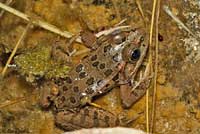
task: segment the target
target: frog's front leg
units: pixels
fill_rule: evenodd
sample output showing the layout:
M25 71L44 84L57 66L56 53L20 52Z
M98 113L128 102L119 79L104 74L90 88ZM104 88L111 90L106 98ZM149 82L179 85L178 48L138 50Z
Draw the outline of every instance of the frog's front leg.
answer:
M52 52L51 54L53 59L57 60L64 63L70 63L72 62L71 55L76 51L73 48L73 42L77 39L78 35L73 37L68 41L59 39L55 41L53 45L52 46Z
M45 82L42 86L41 84L40 93L40 104L43 108L47 108L49 107L51 103L58 94L58 88L56 84L54 82L48 81L49 82Z
M146 91L150 84L150 77L145 74L142 78L139 79L139 82L131 83L131 82L126 84L120 85L120 94L122 105L125 108L129 108L142 97L143 97L146 92ZM128 72L127 71L125 75L125 71L121 71L119 75L121 80L126 80L128 76L126 76L126 74L130 74L129 69ZM126 69L128 68L130 67L126 67ZM128 64L127 66L129 66Z

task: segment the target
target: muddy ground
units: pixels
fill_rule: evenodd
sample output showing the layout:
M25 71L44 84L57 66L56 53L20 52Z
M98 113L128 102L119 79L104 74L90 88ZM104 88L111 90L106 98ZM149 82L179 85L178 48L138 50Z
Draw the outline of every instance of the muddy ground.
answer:
M155 127L155 134L200 134L200 68L200 45L197 39L190 35L182 28L170 17L163 10L163 5L169 6L171 10L195 35L200 36L200 4L198 0L184 1L163 1L161 3L161 7L159 23L159 34L163 37L159 42L159 63L157 85L157 99ZM123 19L127 19L126 23L138 27L145 27L144 20L139 12L138 7L135 1L127 0L77 0L44 0L13 0L10 6L29 15L35 19L43 20L71 33L76 34L84 30L90 30L94 32L98 32L106 28L112 27ZM64 131L54 126L54 119L53 115L50 111L41 109L38 103L39 97L39 90L33 81L37 78L32 76L46 77L50 77L56 73L54 72L46 76L43 71L50 70L52 71L51 67L39 69L32 65L33 70L29 70L29 66L24 66L25 70L17 70L13 63L9 68L4 78L1 78L0 85L0 133L23 133L58 134ZM0 70L1 72L7 60L15 45L26 26L27 22L9 13L5 12L0 18ZM16 56L26 53L39 46L52 46L55 40L66 40L66 39L41 28L35 26L30 28L27 35L17 51ZM129 109L125 110L121 108L118 89L114 89L104 96L98 98L95 102L104 108L112 110L115 113L126 112L131 117L145 111L145 96ZM147 34L149 30L153 0L140 1L144 13L147 24ZM146 130L145 112L129 127ZM40 64L41 61L38 61L34 58L21 65ZM82 44L75 43L75 49L80 50L85 49ZM74 63L78 62L83 55L73 58ZM149 88L150 94L152 96L152 88ZM0 2L5 2L5 0L0 0ZM47 62L44 57L43 62ZM49 64L54 64L48 61Z

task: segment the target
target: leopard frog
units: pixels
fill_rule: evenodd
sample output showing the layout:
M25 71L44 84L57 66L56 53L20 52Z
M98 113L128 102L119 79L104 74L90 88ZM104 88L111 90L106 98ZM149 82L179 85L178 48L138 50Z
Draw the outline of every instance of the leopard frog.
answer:
M145 35L140 29L128 28L125 29L119 29L114 31L109 34L100 37L95 40L91 47L92 49L91 53L83 58L78 64L69 71L68 77L62 78L52 81L45 83L42 90L42 96L41 103L43 107L47 107L51 104L55 112L56 116L56 123L60 126L67 130L71 130L80 128L101 127L106 127L120 125L117 118L107 111L92 107L87 105L94 99L94 97L99 95L104 94L113 88L114 86L127 85L130 81L131 76L126 76L127 79L121 79L118 74L122 73L127 64L131 64L132 70L136 73L143 60L145 56L147 51L148 45L145 39ZM129 103L128 106L130 106L141 97L144 93L145 89L134 90L134 93L130 92L126 92L131 95L132 98L126 99L122 98L124 104ZM135 95L135 92L139 92L139 94ZM126 96L123 93L122 97ZM133 99L133 101L128 100ZM91 111L91 113L87 111Z

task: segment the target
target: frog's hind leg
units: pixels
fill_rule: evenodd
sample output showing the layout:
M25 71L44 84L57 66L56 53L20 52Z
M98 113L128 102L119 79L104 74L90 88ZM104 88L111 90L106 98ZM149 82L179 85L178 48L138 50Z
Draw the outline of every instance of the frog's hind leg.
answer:
M56 125L68 131L77 130L77 129L86 128L94 128L99 127L103 128L108 127L114 127L119 125L119 121L117 116L105 110L98 108L90 106L85 106L87 107L82 108L78 111L74 112L68 111L62 111L58 113L57 113L55 121L56 121Z

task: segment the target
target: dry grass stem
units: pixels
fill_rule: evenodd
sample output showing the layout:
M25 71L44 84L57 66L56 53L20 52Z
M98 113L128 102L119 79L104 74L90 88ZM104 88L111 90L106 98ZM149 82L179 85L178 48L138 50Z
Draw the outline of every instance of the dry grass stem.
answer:
M0 105L0 109L1 109L8 106L18 103L22 101L25 101L27 99L25 97L21 97L21 98L14 100L1 104Z
M190 34L195 38L198 40L200 40L198 36L193 33L181 20L175 15L173 14L171 10L170 10L168 6L164 5L163 8L166 13L179 25Z
M149 47L150 45L149 52L150 55L149 56L149 61L148 61L150 65L152 71L152 43L153 31L154 23L155 13L157 0L154 0L153 2L153 6L151 20L150 32L149 37ZM146 96L146 130L148 134L149 132L149 89L147 89Z
M23 13L19 11L4 4L0 2L0 8L1 8L21 18L27 21L32 23L37 26L41 27L47 30L57 34L63 37L67 38L71 38L73 35L73 34L67 31L63 31L58 28L55 26L44 21L39 20L35 20L26 14ZM80 37L79 39L78 37L76 41L81 43Z
M8 65L9 65L17 50L19 46L25 37L30 26L30 22L26 27L21 36L14 48L7 62L6 63L5 68L4 66L3 70L1 74L3 78L5 74L8 67Z
M10 5L11 4L13 0L7 0L5 3L5 5ZM0 13L0 19L2 17L5 11L6 10L1 10Z
M144 21L145 26L146 28L146 21L143 10L142 9L140 2L140 0L136 0L136 3L138 7L140 13Z
M156 34L155 39L156 37L155 42L155 64L154 68L155 66L154 75L154 81L153 86L154 84L153 88L154 87L153 91L152 106L151 121L150 126L151 124L150 131L152 134L154 131L155 121L156 109L157 91L157 80L158 64L158 35L159 23L160 7L160 1L162 0L158 0L157 7L156 22Z
M104 36L102 35L107 35L115 31L116 30L124 30L129 29L132 27L130 26L126 25L128 26L119 26L105 30L100 32L94 35L97 37Z
M0 2L0 8L1 8L21 18L25 20L34 24L35 25L43 28L54 33L66 38L70 38L74 35L73 34L67 31L63 31L58 28L55 26L46 22L39 20L35 20L26 14L23 13L15 9L5 5L6 4L4 4ZM106 35L114 31L115 30L119 29L130 28L130 26L120 26L106 30L100 32L95 35L98 37L99 37L103 35ZM81 39L80 37L76 39L76 42L82 43Z
M9 102L5 102L1 104L0 105L0 109L4 108L11 105L16 104L23 101L30 100L31 97L34 97L39 94L37 92L33 92L32 94L27 96L21 97L16 98L8 101Z

